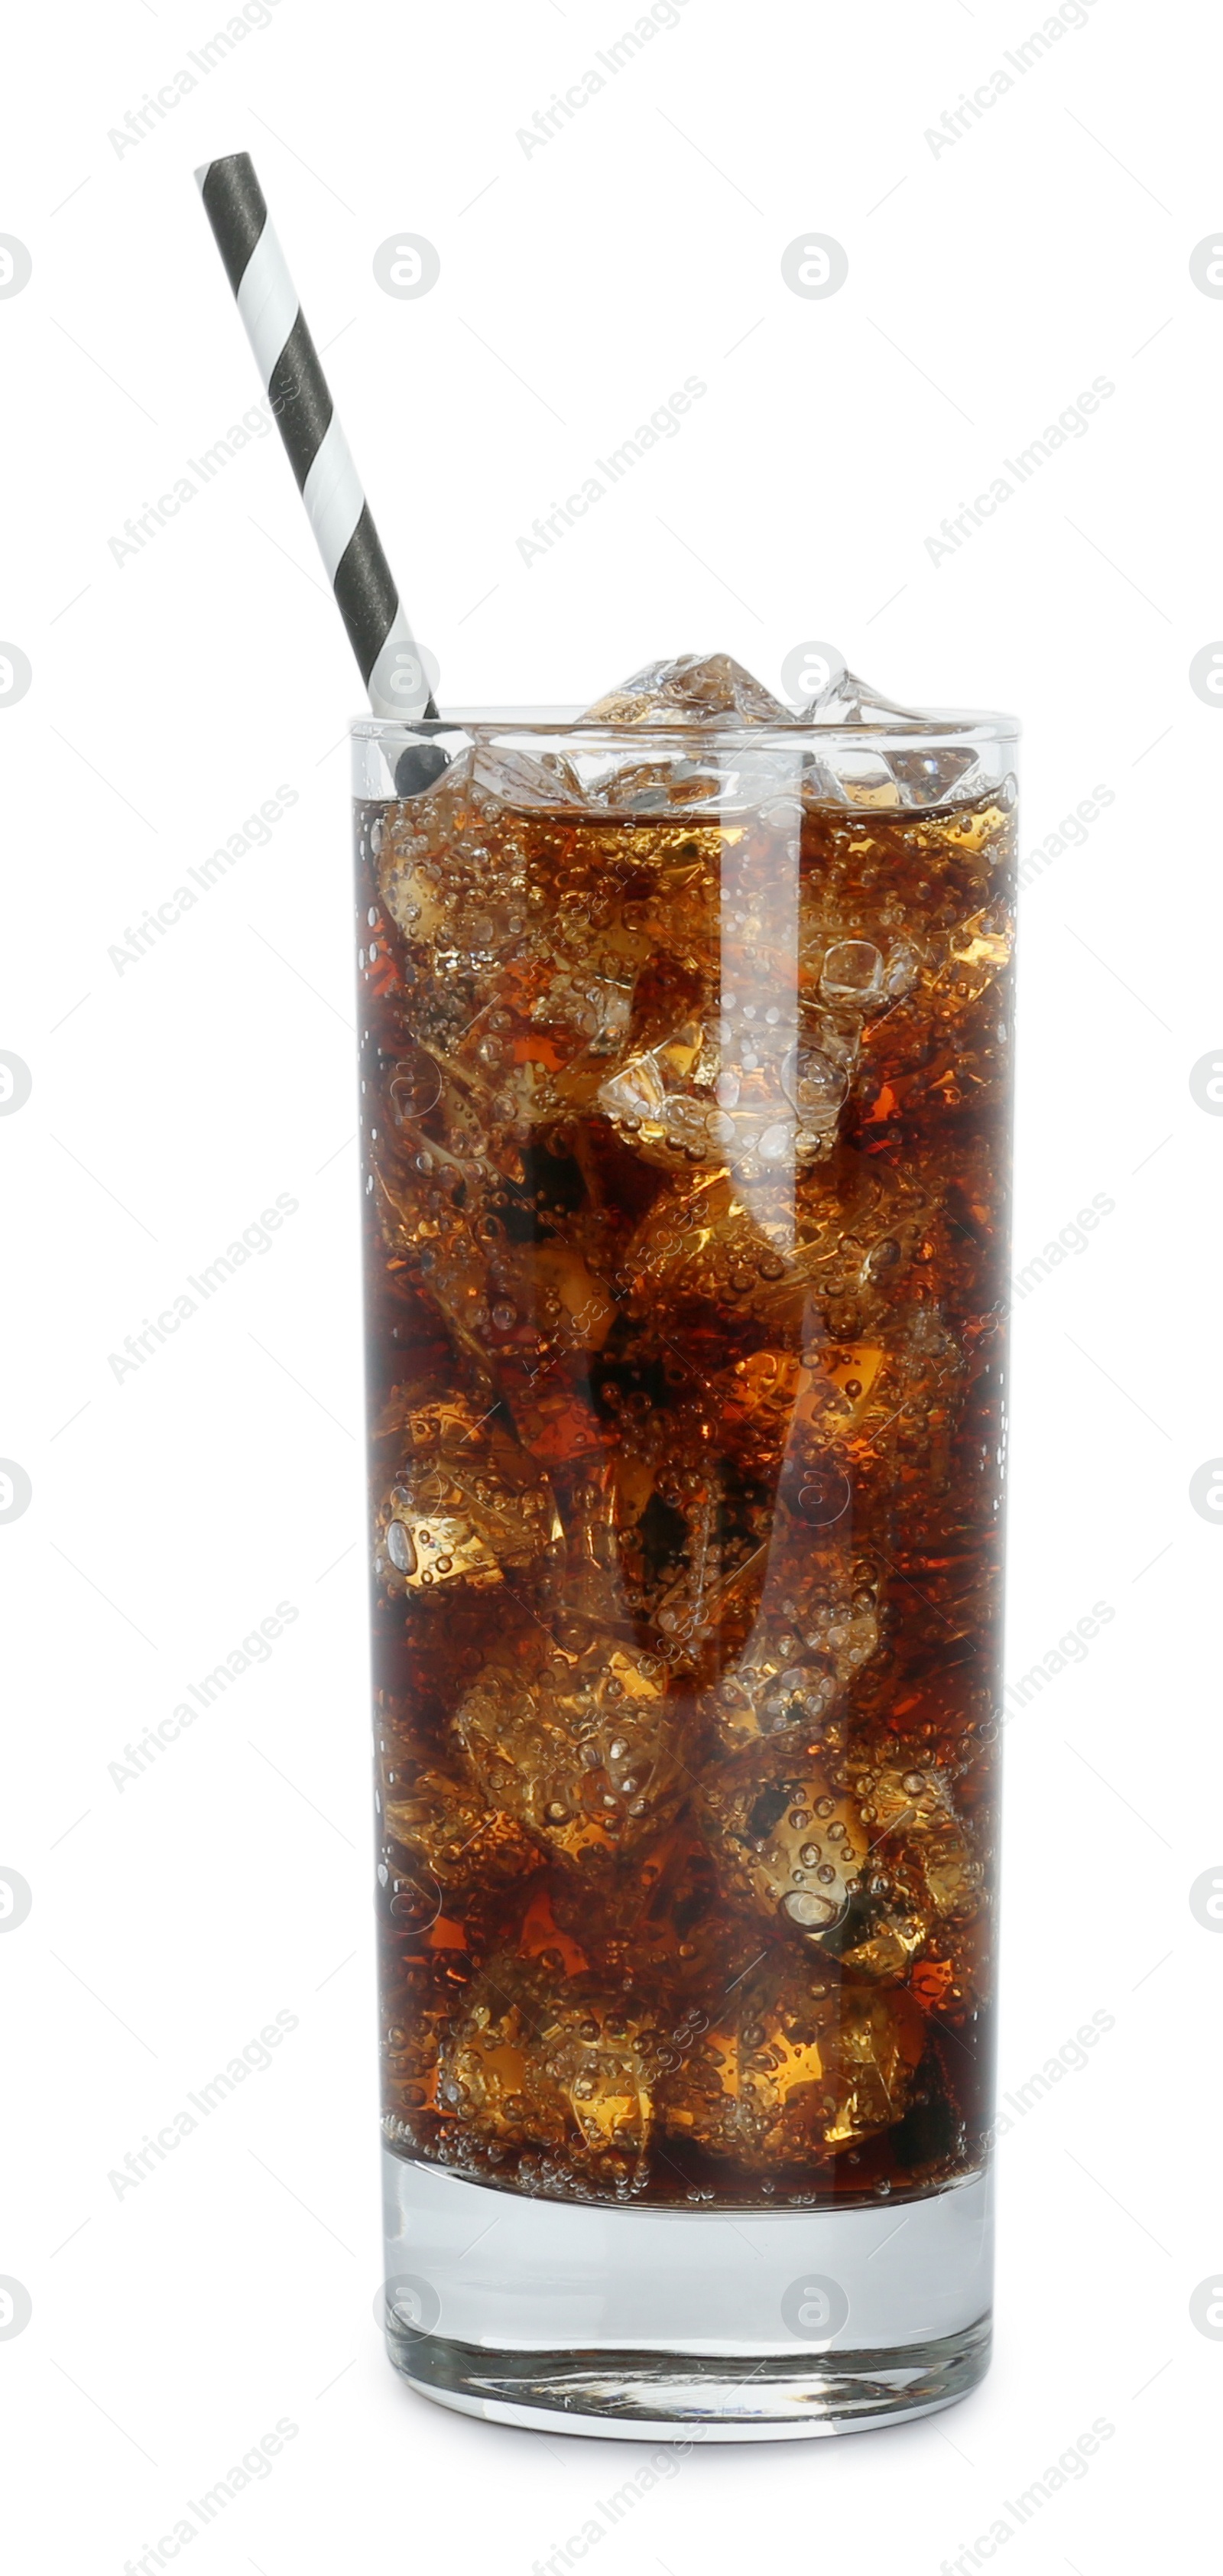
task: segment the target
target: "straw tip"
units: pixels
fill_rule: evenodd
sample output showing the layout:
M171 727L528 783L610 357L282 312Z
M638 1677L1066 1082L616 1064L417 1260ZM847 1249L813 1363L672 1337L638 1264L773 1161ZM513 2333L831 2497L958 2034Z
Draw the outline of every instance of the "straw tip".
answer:
M236 169L240 164L245 171L253 176L253 167L249 155L243 152L220 156L214 156L194 170L194 177L202 193L211 172L223 168Z

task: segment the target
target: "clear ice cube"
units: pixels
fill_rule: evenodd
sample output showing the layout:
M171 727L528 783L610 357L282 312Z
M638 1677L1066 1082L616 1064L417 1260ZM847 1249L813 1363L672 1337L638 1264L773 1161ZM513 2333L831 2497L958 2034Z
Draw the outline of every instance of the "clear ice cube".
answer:
M831 675L824 688L811 697L800 710L800 721L810 725L845 726L875 725L892 733L904 726L928 726L931 720L929 716L888 699L871 684L845 667Z
M604 1994L588 1979L559 1980L543 1965L501 1953L472 1988L468 2011L443 2053L437 2089L438 2106L481 2144L547 2147L579 2169L590 2161L623 2160L626 2183L647 2148L653 2124L651 2065L655 2039L647 2011L632 1999Z
M865 1012L881 998L884 985L884 961L878 948L869 941L847 940L833 943L826 952L820 978L820 990L824 999L835 1005L848 1004Z
M480 739L475 746L471 774L473 787L511 810L552 809L586 805L586 796L582 784L562 749L531 753L503 742L491 743Z
M939 1918L964 1918L975 1912L981 1900L983 1872L956 1811L951 1785L943 1769L925 1761L905 1770L887 1762L861 1770L856 1781L862 1819L875 1840L887 1846L897 1843L916 1865L930 1911Z
M655 1654L584 1619L565 1623L564 1642L536 1629L517 1654L510 1647L488 1661L468 1690L455 1714L456 1733L489 1802L520 1821L543 1848L577 1869L597 1869L657 1832L674 1816L689 1781L683 1759L684 1709L668 1696L668 1668Z
M657 2088L657 2115L663 2131L717 2156L732 2156L758 2168L843 2151L892 2126L904 2113L926 2040L921 2012L907 1993L841 1983L828 1962L816 1956L772 1955L732 1987L718 2016L674 2071L664 2072Z
M836 1929L859 1890L869 1842L856 1804L833 1785L830 1775L802 1746L785 1748L755 1748L737 1760L710 1765L697 1792L696 1811L726 1897L735 1906L756 1915L779 1933L816 1937Z
M880 1631L875 1587L862 1580L862 1567L855 1565L847 1510L830 1535L805 1524L787 1549L783 1539L768 1567L762 1604L743 1652L729 1663L703 1706L722 1741L733 1750L785 1734L809 1743L829 1735L830 1723L842 1707L850 1684L878 1650ZM733 1588L723 1613L733 1617Z
M747 671L726 654L680 656L651 662L597 701L587 712L589 721L628 726L719 726L727 729L756 724L787 726L795 722L793 710L786 708Z
M989 782L974 750L970 745L938 744L913 749L830 746L821 769L820 791L846 803L870 809L915 808L967 801L984 791ZM813 728L873 728L890 735L938 727L940 717L893 702L850 670L832 674L825 687L802 706L797 721Z
M415 1767L407 1778L396 1776L392 1794L382 1794L382 1818L386 1836L440 1889L480 1888L522 1876L538 1866L539 1851L519 1826L503 1813L489 1809L471 1783L439 1765Z
M521 1570L559 1548L563 1533L548 1479L512 1438L491 1408L482 1417L461 1397L419 1404L400 1392L390 1398L375 1438L375 1452L389 1460L375 1514L374 1571L390 1593L439 1594L461 1587L482 1589L503 1583L507 1572Z

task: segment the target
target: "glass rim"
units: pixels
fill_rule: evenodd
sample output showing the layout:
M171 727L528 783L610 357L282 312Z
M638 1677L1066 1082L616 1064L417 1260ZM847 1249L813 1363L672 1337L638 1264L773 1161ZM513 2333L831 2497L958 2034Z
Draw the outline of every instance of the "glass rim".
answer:
M351 740L379 742L390 735L431 740L447 732L528 734L546 740L576 740L623 749L635 743L648 743L652 749L700 746L705 752L812 749L835 743L904 748L931 741L998 743L1021 739L1021 719L1005 712L948 708L921 710L914 719L893 724L876 722L842 723L799 722L729 726L696 723L618 724L588 717L577 707L509 706L445 708L435 718L379 717L368 711L349 720Z

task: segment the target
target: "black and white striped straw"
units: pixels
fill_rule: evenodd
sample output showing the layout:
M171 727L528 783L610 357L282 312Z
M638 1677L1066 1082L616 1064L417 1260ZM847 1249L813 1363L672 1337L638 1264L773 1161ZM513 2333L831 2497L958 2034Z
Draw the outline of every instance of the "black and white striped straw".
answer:
M243 152L210 162L195 172L205 207L375 715L409 720L437 716L427 677L383 550L250 157Z

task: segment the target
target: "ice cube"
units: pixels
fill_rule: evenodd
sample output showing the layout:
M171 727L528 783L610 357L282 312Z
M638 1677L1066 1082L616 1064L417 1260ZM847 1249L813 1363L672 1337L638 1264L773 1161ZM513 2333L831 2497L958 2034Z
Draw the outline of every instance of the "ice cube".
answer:
M875 726L893 732L905 726L928 727L932 720L930 716L891 701L852 671L842 667L839 671L834 669L823 687L805 703L800 712L800 721L810 725L831 726Z
M820 991L823 998L834 1007L847 1005L866 1014L881 997L884 985L884 962L879 950L871 941L845 940L831 944L826 952L820 978Z
M465 2002L465 1989L452 1975L452 1957L442 1950L430 1954L422 1944L413 1944L411 1951L388 1973L383 1987L383 2028L382 2041L384 2128L389 2144L416 2152L429 2148L435 2128L436 2086L442 2046Z
M860 1885L869 1843L855 1803L835 1787L823 1766L794 1743L764 1752L758 1747L736 1761L710 1764L697 1790L695 1813L707 1838L725 1895L733 1905L759 1917L780 1934L818 1937L837 1928ZM805 1680L792 1686L806 1693Z
M501 740L491 743L480 738L475 747L470 774L473 788L512 812L585 806L586 798L582 785L562 748L532 753Z
M880 1635L875 1583L864 1579L861 1563L855 1563L847 1513L839 1516L846 1533L839 1546L824 1533L817 1544L806 1527L796 1547L777 1545L770 1552L763 1601L742 1654L730 1663L701 1706L722 1741L734 1751L781 1736L829 1745L831 1723L842 1708L850 1684L878 1650ZM733 1586L721 1607L723 1622L733 1619Z
M896 1847L915 1864L929 1909L940 1919L966 1919L980 1906L984 1873L956 1811L951 1783L939 1765L917 1759L907 1769L887 1760L878 1765L855 1766L855 1784L862 1821L885 1856Z
M816 792L823 797L879 811L964 802L984 791L989 782L971 746L935 742L920 749L883 748L874 744L830 743L822 754ZM855 674L844 669L803 705L798 721L812 727L874 730L892 735L910 730L938 731L941 720L937 714L905 707L889 699Z
M928 1929L922 1953L909 1974L908 1985L924 2011L952 2024L967 2022L988 2001L992 1990L994 1967L994 1928L989 1907L983 1902L969 1918L945 1920Z
M796 1434L782 1472L779 1493L794 1522L833 1536L852 1500L859 1541L863 1537L862 1514L872 1493L881 1498L896 1477L899 1460L908 1479L920 1468L931 1491L941 1491L948 1472L948 1448L963 1371L963 1352L936 1309L888 1297L888 1280L897 1276L900 1255L889 1264L881 1258L896 1238L887 1236L867 1258L871 1284L862 1303L875 1300L876 1330L868 1336L809 1345L803 1356L808 1375L796 1412Z
M476 751L452 766L426 797L392 809L382 828L376 862L378 891L387 916L418 956L423 951L432 968L452 983L458 970L469 976L494 978L527 941L533 917L529 898L538 868L537 843L542 824L530 796L570 811L581 799L580 788L561 762L554 772L507 751L504 787L519 797L521 811L495 794L487 760L482 781ZM483 991L471 1002L467 989L459 1027L487 997ZM449 998L444 988L427 996L435 1010Z
M888 755L877 749L861 749L855 746L838 743L827 748L822 765L821 794L855 807L883 812L901 808L909 799Z
M669 1169L686 1161L715 1168L726 1163L735 1125L720 1103L714 1082L718 1059L700 1022L686 1023L655 1048L631 1057L598 1088L597 1105L615 1126L617 1133L647 1160Z
M813 1033L806 1030L782 1064L780 1079L795 1113L794 1148L795 1163L801 1170L813 1161L826 1158L835 1143L841 1111L848 1095L853 1056L839 1029L823 1046L813 1043Z
M905 804L917 807L964 802L986 791L991 781L973 749L944 744L923 750L891 751L890 768L902 791Z
M537 1628L517 1654L506 1648L491 1657L458 1705L455 1730L489 1802L518 1820L543 1848L577 1869L596 1870L656 1833L673 1818L686 1787L683 1704L668 1698L668 1671L659 1657L591 1621L567 1621L563 1645Z
M562 1528L548 1481L498 1419L495 1404L481 1417L464 1397L417 1404L399 1393L390 1398L375 1436L375 1453L388 1458L375 1515L374 1560L376 1574L389 1594L441 1594L461 1585L486 1589L561 1547Z
M559 1980L542 1966L502 1952L471 1990L468 2012L443 2051L437 2087L438 2108L486 2145L544 2147L561 2153L568 2162L614 2180L617 2162L627 2182L645 2154L653 2125L651 2067L653 2032L647 2011L633 2000L604 1994L588 1979Z
M888 958L887 979L896 996L876 1018L864 1040L865 1079L883 1101L884 1113L922 1113L928 1103L940 1116L970 1106L979 1114L1000 1101L1007 1082L1011 1007L1008 995L996 989L1010 964L1013 924L1001 906L990 904L947 930L911 936ZM992 1206L996 1178L987 1156L976 1161L976 1183L969 1181L969 1197L983 1209ZM956 1176L962 1189L972 1159L967 1156Z
M838 1698L837 1677L823 1658L817 1661L800 1644L787 1651L776 1640L754 1633L749 1652L728 1669L703 1704L723 1740L733 1748L797 1729L805 1741L823 1734L826 1719Z
M530 1018L538 1026L579 1030L592 1057L620 1056L625 1052L631 1033L634 989L639 968L646 952L646 942L639 940L632 943L622 934L614 946L611 941L579 960L562 959L544 989L531 1003Z
M648 1162L669 1170L686 1164L708 1170L728 1169L745 1181L805 1168L831 1151L849 1084L844 1065L796 1035L794 1019L774 1004L744 1005L737 994L711 1023L688 1022L651 1049L632 1055L600 1086L595 1099L623 1141ZM835 1033L831 1042L847 1055L843 1039Z
M840 1948L842 1969L851 1974L891 1984L905 1978L913 1960L926 1945L930 1926L922 1912L902 1911L876 1900L868 1909L859 1936Z
M560 1351L599 1350L615 1318L614 1301L592 1261L584 1258L580 1239L583 1229L577 1226L578 1240L544 1239L531 1246L499 1244L491 1264L493 1338L502 1352L511 1347L515 1335L523 1332L538 1350L541 1341Z
M932 986L931 999L940 1018L952 1020L973 1006L1010 962L1014 936L1010 921L992 905L960 924L946 936L946 961Z
M770 1334L799 1332L814 1300L869 1308L881 1278L894 1291L929 1219L929 1198L917 1177L838 1146L830 1160L815 1162L798 1197L782 1185L773 1204L758 1187L750 1207L727 1172L702 1172L676 1182L652 1204L626 1247L620 1279L631 1313L663 1296L677 1316L692 1304L751 1319Z
M926 2041L922 2014L907 1994L841 1983L833 1964L818 1958L774 1954L736 1987L678 2070L664 2072L658 2085L657 2110L662 2130L717 2156L732 2156L757 2169L842 2151L886 2130L903 2116Z
M674 757L650 760L637 756L587 764L590 771L588 791L592 802L611 812L630 812L659 819L670 809L682 815L707 806L722 810L738 801L738 771L716 755L703 762Z
M414 1766L406 1777L396 1771L391 1795L384 1781L381 1800L383 1828L393 1844L441 1890L484 1887L491 1881L499 1886L539 1867L539 1850L508 1815L488 1808L471 1783L439 1765Z
M894 2125L906 2109L914 2075L925 2051L926 2035L921 2009L904 1989L881 1992L842 1986L838 2024L830 2053L838 2082L839 2101L824 2130L825 2143L836 2153Z
M373 1204L385 1248L398 1259L404 1277L441 1315L460 1348L482 1369L487 1367L488 1351L477 1331L491 1308L488 1246L475 1230L482 1212L479 1167L465 1154L459 1154L418 1130L401 1140L381 1125L373 1145Z
M591 722L629 726L713 726L732 728L760 724L792 726L796 718L764 686L727 654L681 656L649 663L586 711Z
M740 1464L759 1476L775 1472L788 1441L792 1421L806 1378L802 1362L796 1353L765 1347L737 1360L715 1378L711 1390L717 1406L717 1438Z
M616 1524L612 1542L634 1621L655 1631L674 1675L704 1660L714 1619L720 1575L719 1520L722 1499L718 1466L707 1454L705 1416L699 1403L677 1401L640 1414L633 1409L618 1414L620 1444L614 1463ZM674 1376L682 1365L670 1352L666 1359Z

